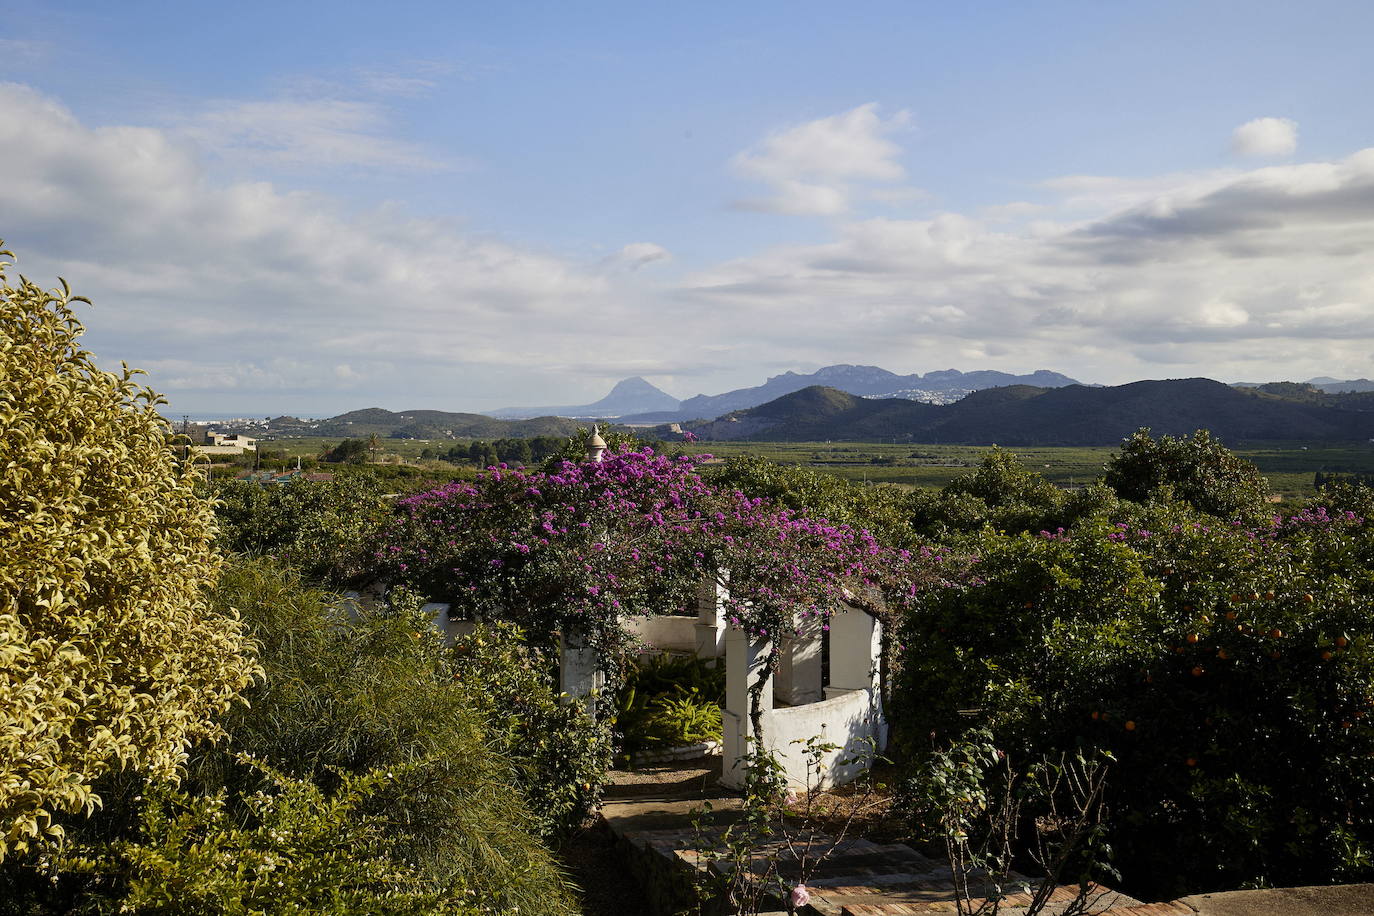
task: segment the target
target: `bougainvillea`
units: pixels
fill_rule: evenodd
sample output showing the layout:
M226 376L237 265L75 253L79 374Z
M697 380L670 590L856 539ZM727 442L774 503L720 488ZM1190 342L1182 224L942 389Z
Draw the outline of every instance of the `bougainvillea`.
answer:
M868 532L707 484L696 469L705 456L671 458L625 447L597 462L564 462L548 472L494 467L474 482L460 482L401 501L399 518L375 555L384 577L445 601L466 617L512 619L536 635L571 629L607 655L621 644L623 617L685 610L695 604L698 584L707 576L728 585L728 623L758 637L774 639L828 618L843 600L876 612L886 602L899 604L939 577L938 554L885 548Z

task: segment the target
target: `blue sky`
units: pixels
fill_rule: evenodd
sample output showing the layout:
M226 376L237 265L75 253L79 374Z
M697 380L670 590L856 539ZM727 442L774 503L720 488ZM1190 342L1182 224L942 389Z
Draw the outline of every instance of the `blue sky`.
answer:
M326 414L356 407L471 409L596 399L618 378L639 373L678 397L758 383L767 375L849 361L904 371L1052 368L1094 382L1202 375L1229 380L1368 376L1374 316L1374 72L1367 62L1374 7L1366 3L697 3L97 4L0 2L1 236L20 255L19 270L44 283L62 275L90 298L88 345L106 362L143 366L176 411Z

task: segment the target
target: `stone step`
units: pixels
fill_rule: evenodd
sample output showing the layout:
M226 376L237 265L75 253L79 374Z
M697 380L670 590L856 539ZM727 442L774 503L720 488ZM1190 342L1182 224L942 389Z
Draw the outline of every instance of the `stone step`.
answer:
M920 914L955 912L957 908L951 884L949 891L894 890L861 896L836 896L822 895L819 901L813 894L812 905L823 916L916 916ZM1193 915L1193 911L1185 907L1181 910L1149 908L1173 906L1162 904L1146 905L1135 899L1100 886L1089 892L1090 912L1113 916L1171 916L1175 913ZM1078 887L1065 885L1054 889L1042 913L1046 916L1059 916L1071 908L1078 897ZM1013 893L1003 897L999 911L1004 916L1024 916L1033 899L1029 893ZM970 903L975 908L984 901L976 897Z

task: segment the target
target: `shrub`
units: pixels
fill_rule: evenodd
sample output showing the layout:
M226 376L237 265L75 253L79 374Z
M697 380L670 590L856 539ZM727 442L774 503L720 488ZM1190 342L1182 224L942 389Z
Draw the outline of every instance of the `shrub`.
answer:
M1162 896L1256 883L1299 884L1354 879L1371 874L1374 823L1374 732L1368 714L1374 698L1374 625L1367 611L1374 599L1374 528L1364 518L1311 507L1251 528L1217 520L1177 503L1161 504L1124 522L1095 522L1062 534L1004 535L985 530L978 540L979 561L963 590L926 593L924 606L908 618L898 642L906 646L895 705L905 744L917 761L932 730L942 742L986 721L1003 747L1037 756L1088 746L1110 751L1120 763L1109 790L1110 824L1127 886Z
M133 383L134 371L103 372L77 341L84 330L73 314L69 289L47 292L25 279L11 287L0 262L0 793L0 860L61 833L58 812L89 812L101 802L93 784L103 773L122 768L173 778L193 741L219 734L216 719L252 679L256 668L235 615L207 608L204 594L217 575L218 562L210 546L213 516L193 486L195 472L175 461L171 429L155 412L161 398Z
M310 780L291 777L252 761L248 769L261 776L262 787L247 797L225 794L194 795L162 785L150 786L139 804L140 830L135 838L121 840L99 849L78 867L94 881L86 896L71 902L71 913L187 914L256 913L273 916L306 912L345 916L470 916L489 911L460 880L435 889L420 870L408 867L396 850L398 836L377 803L391 794L396 774L378 769L361 775L344 774L329 793Z
M218 543L224 550L254 554L271 554L298 567L309 579L341 585L357 580L371 561L367 554L374 537L391 516L392 506L379 479L370 473L336 475L331 481L315 481L299 478L283 484L264 484L251 480L229 480L216 483L213 488L220 527Z
M609 729L592 721L581 704L560 701L554 682L555 661L546 651L528 644L522 632L511 624L479 625L472 634L458 641L452 650L453 675L473 699L486 725L489 744L515 764L515 781L537 819L540 832L550 840L564 837L581 824L598 804L609 770L612 743Z
M332 797L351 775L360 777L375 771L395 774L376 787L362 813L386 815L392 857L421 871L435 891L464 886L483 904L527 914L558 914L572 911L564 881L537 835L542 819L532 815L517 789L521 768L502 754L505 735L485 729L481 712L488 701L457 676L430 620L419 612L418 601L402 596L386 610L349 612L326 594L303 586L297 573L260 559L227 570L217 598L222 605L238 607L262 646L266 681L248 695L252 706L235 711L227 724L234 751L249 753L292 777L308 779ZM260 787L258 778L230 755L206 754L191 771L205 786L234 786L247 797Z
M1120 451L1107 462L1104 480L1122 498L1136 502L1175 499L1185 502L1200 511L1230 520L1239 516L1255 517L1266 512L1269 493L1268 483L1255 466L1231 453L1206 430L1197 430L1190 439L1162 436L1157 440L1151 438L1148 429L1141 429L1125 440Z
M616 726L622 735L622 753L627 758L640 751L692 744L708 740L720 740L722 732L720 708L725 692L724 666L709 667L704 659L663 653L639 660L628 666L625 679L616 696Z

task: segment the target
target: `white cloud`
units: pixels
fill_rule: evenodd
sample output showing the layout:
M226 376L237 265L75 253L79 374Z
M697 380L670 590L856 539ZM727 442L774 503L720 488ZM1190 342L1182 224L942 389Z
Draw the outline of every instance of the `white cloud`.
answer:
M650 263L671 260L671 254L665 247L649 242L637 242L628 244L614 254L604 259L601 264L609 270L634 271Z
M1298 124L1289 118L1261 117L1241 125L1233 131L1231 140L1232 150L1238 155L1250 157L1279 157L1291 155L1296 151L1298 138Z
M389 123L385 109L374 103L333 98L219 102L190 118L177 132L213 154L245 165L318 169L341 167L396 170L434 170L447 166L418 146L384 135Z
M369 362L370 396L396 407L521 401L519 384L537 384L531 366L590 366L609 351L651 357L671 351L672 342L656 343L655 327L640 327L631 296L599 265L578 263L384 208L356 213L323 195L286 191L265 182L216 183L208 176L194 146L165 131L138 127L87 128L56 101L22 85L0 84L0 158L6 165L3 238L21 257L18 267L34 278L66 276L97 305L83 314L96 355L151 368L151 384L175 397L189 391L314 392L317 402ZM645 263L666 257L662 247L639 242L622 253L629 262ZM667 322L680 319L670 304L657 308Z
M703 270L688 279L694 299L735 316L740 335L779 333L799 360L836 361L842 354L859 354L864 362L929 368L950 363L952 353L977 352L1007 368L1050 366L1091 380L1120 381L1159 373L1161 362L1185 372L1229 379L1364 371L1374 327L1374 150L1364 150L1339 161L1125 179L1077 176L1044 183L1058 198L1040 205L991 208L981 220L952 212L921 220L867 219L841 222L832 242L780 246ZM1031 213L1045 218L1023 225L1015 218Z
M1076 176L1046 182L1035 205L1013 199L975 215L947 211L923 219L835 217L818 244L782 244L675 277L666 247L641 239L598 261L584 263L388 208L354 212L338 200L258 181L216 182L200 147L176 131L135 126L87 127L54 99L22 86L0 83L0 160L6 165L2 235L28 276L49 281L64 275L97 305L81 312L96 354L152 369L151 383L179 403L212 398L232 409L314 415L361 406L466 408L595 400L621 373L682 379L681 388L711 392L759 381L762 372L854 361L906 371L948 368L1057 369L1086 380L1110 382L1168 374L1244 378L1366 375L1374 317L1374 149L1335 161L1131 178ZM831 191L852 208L869 191L901 187L896 156L854 156L849 166L813 164L778 141L772 179L775 192L789 181ZM377 123L355 113L339 129L369 132ZM857 176L897 174L890 184Z
M792 214L833 215L849 210L856 184L903 182L907 175L899 160L903 149L889 138L910 123L910 113L901 110L885 120L879 115L877 103L868 103L837 115L818 119L771 134L755 146L736 155L731 163L736 174L768 184L771 188L770 196L736 201L737 208ZM891 188L883 189L888 195L917 193L915 189Z

